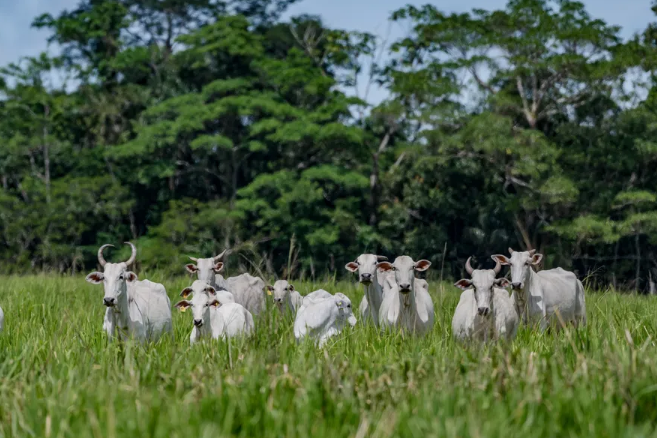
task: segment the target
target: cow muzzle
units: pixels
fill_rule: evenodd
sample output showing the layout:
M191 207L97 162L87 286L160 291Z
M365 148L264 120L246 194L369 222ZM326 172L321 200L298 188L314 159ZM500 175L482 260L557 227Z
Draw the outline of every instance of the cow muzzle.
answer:
M409 293L411 289L411 285L407 283L399 284L400 292L405 293Z
M523 287L523 283L512 283L512 288L515 290L521 290Z
M372 281L372 274L367 273L364 273L360 274L360 282L364 284L370 284Z
M103 304L107 307L114 307L116 303L116 299L115 298L105 297L103 300Z
M482 316L486 316L490 313L490 309L487 307L479 307L477 311L478 311L478 315Z
M203 324L203 320L201 319L194 319L194 321L193 322L196 327L201 327Z

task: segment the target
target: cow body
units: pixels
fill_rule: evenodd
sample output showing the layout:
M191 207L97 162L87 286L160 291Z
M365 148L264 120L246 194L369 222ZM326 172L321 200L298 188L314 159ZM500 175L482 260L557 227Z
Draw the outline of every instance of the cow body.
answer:
M147 280L139 281L133 272L126 268L136 260L136 248L131 243L125 242L132 247L132 254L128 262L114 263L106 262L102 253L105 248L113 245L103 245L98 252L98 259L104 271L90 273L86 279L89 283L98 284L103 284L105 294L103 300L106 310L104 318L103 327L110 340L118 339L134 338L140 341L157 341L164 332L172 333L171 304L163 285Z
M295 314L303 302L303 297L295 290L293 285L286 280L277 280L273 286L267 286L269 293L273 294L273 298L274 304L282 314Z
M175 306L184 312L187 308L192 308L193 320L193 327L190 336L190 345L204 339L222 339L251 334L254 328L253 316L242 306L234 302L232 295L226 291L217 291L211 286L200 280L196 280L191 287L185 288L180 294L185 300L179 302ZM187 300L191 294L192 300Z
M383 298L385 280L390 274L386 272L382 272L377 269L377 264L382 261L387 261L386 257L370 254L362 254L353 262L348 263L345 267L349 272L358 272L359 283L364 286L364 295L359 306L359 313L364 321L370 322L379 327L379 313Z
M295 318L294 329L295 338L299 341L307 337L313 339L321 348L332 337L340 333L345 325L349 324L353 327L356 323L356 319L352 313L351 302L346 296L340 293L332 295L325 291L321 290L312 293L305 297L302 305L299 309Z
M538 324L540 328L544 330L550 325L558 327L563 323L572 323L576 326L586 324L586 312L584 287L574 273L559 268L536 272L529 265L538 265L542 258L542 254L536 254L535 251L520 252L509 249L511 253L511 259L501 255L493 255L493 259L499 261L502 265L511 265L511 270L513 293L512 297L517 313L525 324Z
M401 256L396 258L393 264L386 262L379 263L380 270L393 274L385 277L383 299L379 313L379 322L383 328L396 328L409 333L423 335L430 331L433 326L435 317L433 302L429 294L426 280L414 278L414 271L424 271L429 268L430 262L423 260L415 262L409 257Z
M456 282L455 286L464 289L452 319L452 334L459 341L486 341L498 339L510 340L516 337L518 322L518 316L512 299L503 287L508 286L509 282L504 278L496 278L501 269L501 264L498 262L493 270L475 270L470 266L470 257L466 263L466 271L471 275L471 279L462 279Z

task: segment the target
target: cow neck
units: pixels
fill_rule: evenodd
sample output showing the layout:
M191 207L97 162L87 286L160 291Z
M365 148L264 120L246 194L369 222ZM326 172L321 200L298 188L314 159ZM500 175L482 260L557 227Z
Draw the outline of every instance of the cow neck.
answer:
M413 279L409 293L402 293L400 289L398 292L401 306L404 308L409 308L412 310L416 310L415 291L415 277Z
M534 279L535 274L530 265L524 279L524 285L522 289L518 291L514 291L515 298L516 304L516 310L519 316L526 318L530 317L528 316L528 306L530 295L530 286Z
M118 329L124 329L129 328L130 317L129 310L129 304L133 297L129 295L132 289L128 286L126 281L123 281L121 288L123 289L117 300L115 307L113 310L116 323L117 323Z
M379 274L378 269L375 269L372 281L369 285L364 284L365 289L365 293L367 297L368 303L375 308L377 312L381 305L382 299L382 291L377 295L377 287L379 287L379 283L378 276Z

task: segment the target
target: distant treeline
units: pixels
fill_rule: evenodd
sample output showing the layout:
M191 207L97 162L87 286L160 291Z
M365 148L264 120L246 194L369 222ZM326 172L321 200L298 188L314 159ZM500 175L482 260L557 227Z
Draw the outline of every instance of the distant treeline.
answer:
M646 291L651 277L657 277L657 100L654 87L657 64L657 26L653 24L630 40L621 40L618 28L588 15L582 3L570 1L511 0L504 10L452 14L431 6L402 8L391 15L391 23L410 32L396 41L355 31L326 28L320 17L302 16L283 22L280 16L294 0L174 0L151 2L132 0L82 0L77 9L35 18L33 26L49 31L55 54L25 59L2 69L0 109L0 272L81 272L95 267L97 246L130 240L138 244L140 265L180 273L188 255L207 257L228 247L240 249L228 262L278 275L305 276L346 275L344 264L363 252L428 258L447 278L461 276L466 258L475 254L480 265L492 266L490 254L533 248L545 254L545 267L563 266L600 285ZM386 100L373 105L370 96L376 86L386 90Z

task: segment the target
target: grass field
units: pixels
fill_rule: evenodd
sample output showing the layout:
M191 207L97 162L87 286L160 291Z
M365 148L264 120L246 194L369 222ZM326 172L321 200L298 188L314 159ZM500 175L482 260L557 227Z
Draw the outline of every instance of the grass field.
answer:
M37 277L0 277L0 305L5 311L5 330L0 336L0 437L214 437L223 436L262 437L402 437L623 436L655 436L657 420L657 302L654 298L589 292L587 296L588 326L581 331L542 335L522 328L512 345L462 348L451 339L451 317L460 293L449 285L442 294L436 282L430 285L436 308L436 324L431 334L422 339L380 334L360 324L331 341L327 349L319 350L308 344L295 345L291 323L272 312L257 322L257 336L247 341L207 343L190 348L191 315L174 312L175 339L144 347L128 343L108 345L102 326L102 286L87 285L82 278ZM332 292L343 291L357 304L363 293L353 284L295 284L302 294L321 286ZM191 282L187 279L153 278L164 283L174 304L181 289Z

